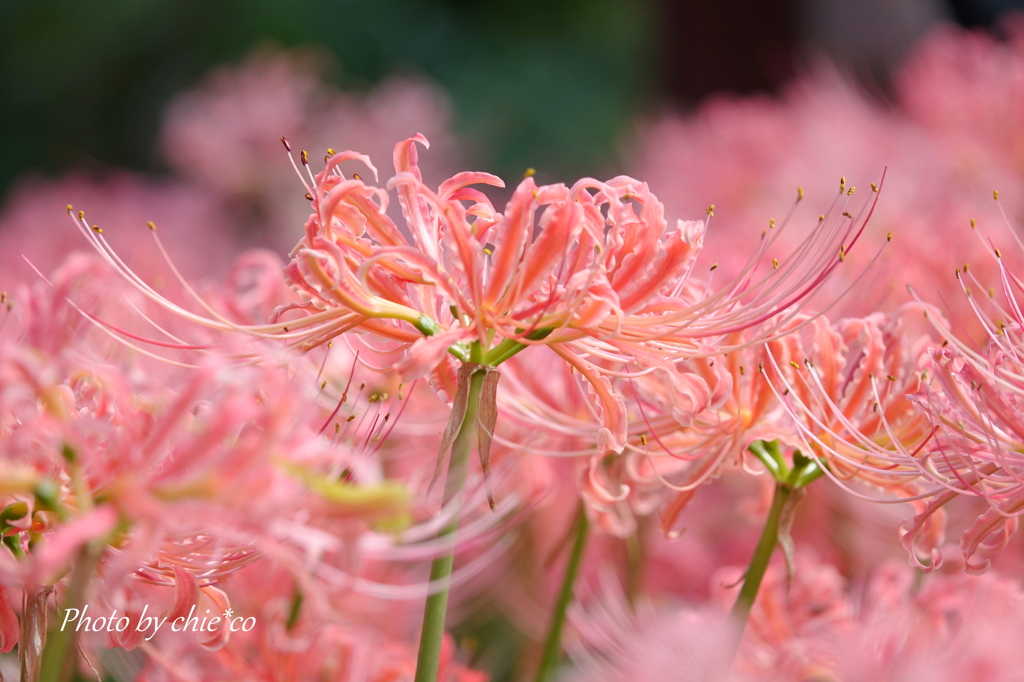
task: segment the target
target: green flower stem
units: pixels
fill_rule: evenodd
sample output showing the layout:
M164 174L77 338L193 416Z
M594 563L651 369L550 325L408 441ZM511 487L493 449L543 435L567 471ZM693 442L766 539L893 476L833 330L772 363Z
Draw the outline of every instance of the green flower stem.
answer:
M430 574L431 583L443 582L444 587L427 598L425 609L415 677L415 682L436 682L438 673L449 593L449 588L454 558L454 547L445 555L437 558L432 562ZM482 369L471 374L466 411L461 427L453 443L445 484L443 505L455 504L453 519L439 532L438 539L442 540L454 536L457 530L464 486L467 474L468 462L476 437L482 387L486 371Z
M499 365L527 347L527 345L514 340L507 338L490 350L484 357L484 364L491 366L497 366ZM550 328L544 328L533 331L525 337L530 340L542 340L551 334L554 330Z
M574 587L581 563L589 531L589 522L584 508L581 503L575 522L575 539L567 564L559 596L554 609L545 641L539 669L535 678L535 682L548 682L561 660L561 637L566 618L567 609L573 597Z
M738 638L741 637L767 568L777 543L780 521L787 502L794 489L782 481L776 484L771 508L755 552L746 572L742 589L734 605L730 615L739 632Z
M753 556L744 577L743 586L729 617L736 629L733 644L733 656L738 648L767 568L778 542L781 522L789 505L794 504L793 493L808 485L824 474L824 463L805 456L797 449L792 454L793 467L789 468L779 448L778 441L756 441L749 446L749 450L763 463L776 482L771 509Z
M46 642L41 661L38 682L68 682L74 677L78 658L77 635L75 628L70 627L65 630L60 627L63 622L62 613L68 609L76 609L80 611L86 602L88 589L91 583L100 559L105 543L94 540L86 545L79 553L74 566L62 609L57 612L57 621Z

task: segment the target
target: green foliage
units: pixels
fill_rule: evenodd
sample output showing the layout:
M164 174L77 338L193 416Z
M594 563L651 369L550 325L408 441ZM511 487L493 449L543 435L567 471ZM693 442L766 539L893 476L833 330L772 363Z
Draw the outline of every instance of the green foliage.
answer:
M154 144L166 102L217 64L239 60L260 43L273 42L287 47L319 43L333 53L341 67L332 78L339 87L366 88L397 69L423 73L446 87L456 102L458 131L470 140L479 166L514 178L528 166L537 167L543 180L599 171L614 165L617 140L648 92L649 8L647 1L621 0L498 0L482 3L465 0L214 0L3 0L0 9L0 191L27 169L55 172L75 164L92 162L153 171L162 167Z

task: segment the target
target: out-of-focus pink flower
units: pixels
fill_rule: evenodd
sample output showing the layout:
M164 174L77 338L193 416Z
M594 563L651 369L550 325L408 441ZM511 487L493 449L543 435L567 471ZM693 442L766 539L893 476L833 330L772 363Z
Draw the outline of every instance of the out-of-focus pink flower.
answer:
M451 105L444 91L426 80L405 76L392 76L366 93L340 92L326 85L321 76L325 66L323 54L265 47L252 54L241 65L218 68L197 88L174 99L166 114L161 134L164 154L179 172L215 194L230 207L233 215L245 222L244 230L281 249L289 249L301 233L300 227L308 215L308 206L288 164L281 164L279 138L283 136L300 142L318 156L328 149L360 148L375 158L387 158L395 141L423 131L435 144L424 172L439 181L457 170L458 145L451 133Z
M654 607L642 601L635 607L626 602L617 586L605 582L599 596L574 609L572 621L580 635L569 647L580 669L579 678L569 675L566 679L619 680L721 679L739 682L826 679L842 682L944 680L1017 680L1021 657L1013 643L1024 625L1021 615L1022 592L1019 584L991 574L982 577L932 573L919 584L912 568L891 563L878 566L864 584L851 587L835 569L807 554L800 554L791 580L781 562L771 565L751 613L750 622L730 669L715 653L729 650L725 613L711 606L695 607L662 603ZM740 575L740 568L721 571L714 579L716 598L723 606L732 603L734 590L724 587Z
M916 590L913 575L905 568L883 566L868 588L853 627L839 642L836 677L847 682L866 682L870 680L898 680L910 682L967 680L980 682L986 680L1010 681L1018 679L1024 659L1016 643L1024 630L1024 621L1021 617L1024 595L1019 584L991 574L981 577L933 574Z
M124 173L114 173L101 180L92 180L76 174L59 180L24 179L8 193L0 219L0 235L5 246L0 253L0 289L12 294L17 284L38 280L28 261L41 273L50 273L74 250L84 250L74 226L67 221L66 204L95 206L89 217L128 264L148 274L150 284L165 293L176 288L177 283L149 234L147 222L152 221L163 228L167 250L183 273L190 277L219 276L235 250L235 231L224 208L209 194L181 183L151 181Z
M728 666L729 642L733 635L724 614L712 608L653 607L645 603L635 608L628 603L619 587L606 581L598 595L572 610L571 621L579 633L578 639L567 641L567 649L578 668L561 679L576 681L624 682L643 679L653 682L676 680L695 682L711 679L721 679Z
M1020 16L1010 16L1003 22L1007 40L1000 41L982 31L971 31L950 25L935 30L920 43L897 74L896 85L900 104L911 120L929 132L936 142L944 158L951 162L962 181L983 191L1004 186L1011 187L1024 173L1024 138L1018 124L1024 114L1024 22ZM1008 200L1015 218L1022 218L1023 198L1010 196Z
M9 653L19 641L19 624L18 619L11 604L7 593L7 589L0 587L0 653Z
M391 682L412 679L415 669L415 631L405 626L405 619L399 617L401 605L391 605L392 620L369 621L358 611L350 608L351 600L343 595L332 595L327 599L314 599L312 594L297 600L301 583L279 568L263 564L241 570L232 576L226 589L230 593L235 615L251 619L245 630L237 629L213 658L190 638L164 633L147 648L148 659L139 679L152 681L181 679L182 675L201 680L240 678L257 680L316 679L323 677L354 682ZM467 668L451 636L446 634L442 648L439 681L444 682L487 682L487 674Z
M43 317L71 314L71 321L88 324L70 302L82 282L106 287L111 296L128 287L109 269L92 270L93 257L77 255L45 283L38 282L22 296L28 316L23 344L5 343L0 358L0 456L7 484L0 494L6 545L0 564L4 585L29 589L59 581L87 545L96 551L102 567L95 607L134 613L134 583L180 588L183 580L197 583L189 601L211 600L211 608L224 609L228 604L214 586L227 575L266 554L309 551L301 531L342 534L403 514L408 500L404 487L383 480L366 485L358 470L344 482L333 482L331 471L357 456L345 443L335 448L313 430L312 381L303 390L273 362L246 368L208 359L194 374L165 363L144 364L117 342L106 348L86 333L45 339ZM227 631L220 630L203 645L221 647ZM48 341L45 349L29 345L37 336ZM114 643L133 647L139 642L122 638ZM304 571L300 560L292 568Z
M716 206L714 225L708 232L707 249L721 253L720 263L727 275L743 266L741 257L727 255L729 245L751 239L774 219L780 225L789 214L809 219L808 198L816 206L834 196L841 176L845 176L842 192L870 192L868 185L885 170L885 184L877 211L867 229L866 238L874 242L893 234L893 243L876 262L869 277L855 281L859 268L846 269L828 282L818 303L829 303L855 283L855 294L838 303L842 315L865 315L880 310L889 312L908 300L907 284L931 297L949 288L948 253L971 263L982 260L983 249L973 239L969 226L972 216L984 224L995 224L1000 214L979 201L995 187L979 181L982 175L965 176L938 134L923 127L898 108L881 106L830 69L820 69L790 86L781 98L712 99L690 117L664 116L644 125L636 138L634 171L646 179L671 211L687 213L713 202ZM941 91L951 110L966 100L952 95L941 72L930 77L929 96ZM779 247L785 251L793 248L799 236L790 231L780 236ZM869 249L851 257L851 264L864 265L873 254ZM798 186L806 199L793 208ZM921 109L931 108L930 100L921 97ZM1010 135L1009 128L993 135ZM959 305L956 313L969 312Z

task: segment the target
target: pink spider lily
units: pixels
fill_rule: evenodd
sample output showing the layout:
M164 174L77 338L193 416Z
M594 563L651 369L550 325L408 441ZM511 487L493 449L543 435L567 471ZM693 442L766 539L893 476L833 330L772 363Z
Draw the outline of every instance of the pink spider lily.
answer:
M407 502L404 487L386 482L366 486L323 479L344 451L334 450L309 430L303 402L283 372L269 369L224 372L209 366L187 379L178 393L166 389L155 375L134 385L112 366L78 366L61 356L51 358L36 349L7 346L0 364L0 397L4 418L0 434L0 465L6 482L0 494L0 573L6 586L22 588L28 596L57 592L62 603L80 608L94 579L87 575L83 584L77 574L95 567L95 583L101 587L94 609L117 608L130 615L141 585L172 587L176 596L172 614L208 599L222 610L229 605L217 586L232 573L267 554L285 553L281 542L302 549L302 510L313 511L322 531L339 533L401 515ZM229 631L221 629L200 642L208 648L222 647ZM139 644L135 635L112 644L131 648Z
M923 477L939 490L912 529L959 495L982 499L989 506L962 535L960 548L966 559L966 571L980 574L989 568L992 557L1004 548L1018 528L1020 515L1024 513L1024 424L1019 405L1024 393L1024 366L1020 354L1024 319L1017 298L1024 284L1010 269L1000 251L976 229L978 237L993 249L1001 285L988 288L986 297L977 297L974 292L985 290L968 265L956 270L956 277L969 304L974 311L985 338L982 344L944 329L942 347L932 350L932 369L936 381L915 395L916 404L932 423L936 436L925 452L915 460ZM1009 229L1018 246L1021 240ZM963 326L957 318L953 325Z
M231 606L224 587L239 570L258 560L284 567L315 601L328 595L353 601L415 601L439 585L425 583L415 569L440 554L456 551L467 558L452 580L462 584L484 574L510 545L502 537L532 504L500 462L494 472L501 503L490 513L480 476L470 481L466 505L446 505L436 514L424 498L411 505L405 486L391 481L397 472L409 477L390 459L417 454L387 442L417 387L403 386L392 372L365 382L352 381L355 370L381 360L340 348L308 363L267 354L257 366L239 367L222 358L189 372L127 351L82 317L70 299L97 287L115 293L120 284L90 258L77 258L24 296L24 344L6 346L0 362L0 498L7 549L0 548L0 569L5 583L66 602L67 569L87 546L97 553L96 597L88 602L97 616L116 611L138 619L144 602L173 614L195 603ZM221 295L238 317L274 296L241 286L255 295L247 299ZM131 636L109 638L97 646L152 649L134 629ZM92 333L51 337L63 317ZM459 537L436 540L437 529L457 517L463 530ZM214 650L226 645L228 632L220 630L197 643ZM248 257L257 284L266 270L260 256ZM30 345L36 339L46 340L49 353ZM143 301L135 310L151 315Z
M819 376L811 361L799 378L808 391L796 391L786 399L809 446L829 461L829 474L839 482L850 478L897 494L897 498L913 502L917 516L903 528L903 541L915 565L930 571L943 561L938 549L944 527L943 512L947 504L961 495L985 500L989 508L962 534L961 547L969 573L986 571L993 555L1004 548L1015 531L1024 508L1020 454L1024 442L1018 405L1024 387L1024 374L1019 357L1022 317L1015 297L1022 284L1006 266L999 249L992 247L999 267L1002 297L993 287L986 298L975 297L972 292L984 289L967 266L956 271L957 278L987 337L984 346L953 333L934 309L918 307L917 311L944 339L941 347L927 336L901 336L895 328L875 344L888 358L869 371L867 384L860 378L868 402L861 400L858 418L848 413ZM963 322L954 318L954 327L964 327ZM874 416L865 412L870 403Z
M933 441L936 429L908 397L922 390L932 380L928 348L935 343L917 327L928 319L941 318L934 309L909 304L891 315L876 314L863 318L846 319L832 325L823 319L816 320L812 345L805 347L788 337L789 349L770 355L770 365L763 368L774 393L791 417L794 433L787 442L824 463L823 472L847 492L861 498L892 503L910 502L918 514L918 523L911 532L903 531L904 542L913 562L923 567L919 554L930 554L930 562L936 561L945 526L944 516L922 516L928 507L925 500L936 493L936 488L921 477L918 460ZM877 491L888 493L893 497L879 499Z
M787 326L858 241L876 202L870 199L857 217L846 210L851 191L842 184L835 204L795 252L772 259L769 251L786 224L764 230L760 245L736 279L716 290L693 275L707 222L681 221L670 229L661 204L644 183L628 177L539 186L528 176L518 185L502 215L475 185L503 186L502 180L485 173L459 173L434 191L421 182L416 144L428 144L420 135L397 144L394 156L396 174L387 185L397 193L408 232L401 231L388 215L388 192L340 171L342 162L360 160L377 176L369 158L354 152L328 153L324 170L313 176L305 151L301 155L307 193L314 210L283 274L300 301L281 307L268 324L239 324L194 295L205 314L194 313L166 299L124 265L104 239L102 229L76 217L79 229L120 274L155 302L190 320L224 333L238 332L249 338L283 340L287 348L306 353L349 332L361 333L360 343L382 354L400 355L395 369L407 379L429 374L433 386L453 403L450 419L443 435L434 478L439 479L448 451L453 452L444 491L444 505L461 506L467 458L475 440L486 478L497 415L497 366L531 345L544 345L581 377L595 394L596 455L621 452L627 445L627 410L613 379L637 373L661 373L672 385L671 401L685 423L708 402L700 378L691 377L675 363L736 351L793 333ZM448 590L444 587L426 603L419 673L432 676L440 646ZM431 571L445 583L451 571L450 557L437 557ZM187 351L205 349L173 337L156 345ZM92 318L115 334L153 343ZM438 529L442 539L454 535L457 521ZM727 342L747 330L739 346Z
M684 221L670 229L660 204L644 183L622 176L606 182L586 178L572 185L537 185L531 176L521 182L502 215L473 183L503 187L503 181L487 173L459 173L434 192L421 183L415 144L427 144L421 135L395 146L396 176L388 183L398 194L409 237L387 216L388 194L355 175L348 179L339 169L344 161L361 160L377 175L368 158L350 151L328 157L324 170L305 181L314 211L286 269L286 277L303 301L286 307L300 318L261 325L239 325L200 302L206 313L195 314L163 298L127 267L107 245L100 228L91 228L79 212L76 223L98 251L144 294L190 319L218 329L284 339L290 346L306 351L351 330L361 330L393 341L392 352L407 351L399 367L410 376L434 371L447 353L468 361L468 344L477 343L489 351L485 362L495 364L527 345L547 344L596 384L600 369L582 356L648 365L672 359L707 355L701 344L716 342L725 334L765 324L764 337L777 333L784 322L768 323L781 311L794 311L830 275L857 241L874 202L869 202L859 219L846 210L846 192L797 251L759 270L782 226L766 232L758 250L738 278L715 291L692 275L706 224ZM434 378L453 396L454 368L449 364Z

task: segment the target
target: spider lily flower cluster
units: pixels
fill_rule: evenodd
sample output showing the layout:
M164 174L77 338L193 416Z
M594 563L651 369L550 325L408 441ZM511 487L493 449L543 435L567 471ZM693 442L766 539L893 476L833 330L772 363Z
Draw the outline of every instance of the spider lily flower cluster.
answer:
M693 220L673 220L647 183L628 176L542 185L530 171L513 188L487 172L461 172L434 187L425 183L420 156L428 140L418 134L395 145L389 179L358 151L291 154L309 211L297 243L284 260L263 250L243 253L217 285L187 277L173 258L176 225L139 222L160 262L124 255L111 228L68 206L72 222L93 252L71 255L55 270L43 266L1 303L0 345L0 674L6 674L15 648L24 679L56 680L100 670L120 679L310 679L484 682L493 673L553 680L563 649L585 679L676 678L683 668L702 679L876 679L882 669L937 675L931 659L988 651L975 633L1016 633L1020 618L995 606L1019 604L1020 590L999 576L965 577L1013 560L1024 473L1021 279L1007 256L982 238L993 263L957 270L957 300L919 288L914 301L851 318L840 294L874 292L874 259L885 262L894 247L874 216L882 184L858 191L843 178L808 219L803 213L823 195L800 190L786 219L759 218L747 248L714 251L714 205ZM140 624L147 614L173 620L196 611L252 618L250 630L65 632L60 614L88 614ZM946 523L963 528L962 561L949 558ZM906 551L911 565L936 574L917 586L911 568L882 564ZM233 201L248 191L242 175L221 179ZM1015 669L1011 657L991 655L999 672ZM669 605L679 596L705 605L681 610ZM870 543L881 559L853 556ZM521 667L501 670L513 648ZM198 143L181 128L173 139Z
M547 346L549 357L582 410L574 432L590 463L581 492L599 518L625 498L598 481L608 460L625 456L625 469L647 477L650 489L672 478L629 441L648 441L629 421L639 414L659 445L685 463L681 489L694 490L739 446L758 419L740 405L746 386L728 372L736 358L787 338L816 320L803 311L810 296L842 263L863 232L876 196L854 217L843 186L834 205L795 253L771 257L772 246L785 225L769 225L740 276L719 286L696 272L707 220L668 224L662 206L644 183L627 177L546 186L524 177L502 214L476 185L503 186L499 179L486 173L461 173L430 191L419 173L416 136L396 145L390 189L397 193L407 230L399 229L388 213L389 192L340 171L344 162L361 162L376 176L371 160L355 152L329 153L322 171L313 176L305 151L300 156L313 211L301 240L275 278L273 260L252 253L239 260L223 293L202 297L168 259L177 292L193 301L178 303L129 267L106 240L103 229L69 206L68 213L111 271L89 258L43 281L25 296L24 346L56 353L51 388L24 367L10 370L11 427L4 444L24 462L28 482L9 505L12 571L46 576L48 586L84 570L72 559L88 549L95 565L111 565L151 586L173 585L177 596L213 590L231 574L267 555L282 561L292 543L308 555L313 536L342 531L286 519L302 510L335 516L300 501L303 488L352 511L347 515L372 524L395 515L406 499L387 481L358 489L359 475L395 427L380 412L386 392L360 393L373 415L358 450L329 465L332 448L348 441L351 378L335 387L325 372L336 341L358 366L361 352L395 368L406 381L427 374L435 391L454 404L439 447L436 479L448 450L453 453L434 547L418 552L420 559L436 556L429 590L440 590L442 625L454 549L480 544L474 527L500 529L502 522L470 523L474 495L464 507L465 453L477 439L486 480L492 440L501 433L497 452L512 462L516 439L497 418L512 405L529 406L531 397L520 392L528 359L509 369L514 388L500 400L495 367L532 346ZM83 352L130 363L142 382L129 388L66 364ZM105 284L90 280L86 292L105 285L127 294L134 315L75 293L71 281L100 266ZM85 332L73 351L53 345L52 319L69 315ZM316 373L317 395L311 405L296 398L287 365ZM168 439L184 418L191 423L202 414L212 420L177 451ZM21 414L33 401L71 425L69 434ZM670 448L680 436L706 461L705 472ZM329 413L316 433L295 411L302 405ZM250 386L217 399L200 397L221 380ZM189 501L191 527L165 507L180 497ZM516 493L500 482L499 499L528 500L542 488ZM709 414L723 409L744 423L738 428ZM313 577L338 576L320 556ZM44 519L71 530L49 539ZM425 660L441 660L421 642L419 676ZM29 434L36 423L52 437L37 443ZM37 542L20 527L42 539L41 560L28 550ZM651 492L646 514L661 507L662 496ZM213 511L194 501L206 497L226 508ZM69 604L88 598L80 587L68 595ZM183 387L161 399L159 388L169 384ZM721 441L710 457L699 441ZM153 223L149 224L157 249L167 254ZM52 500L40 491L62 488L69 490ZM104 567L102 592L115 589ZM101 438L87 433L99 423L108 432ZM205 526L205 517L238 520ZM50 468L27 456L36 448ZM196 600L182 596L172 614ZM224 636L203 646L223 647ZM489 506L498 509L487 481Z
M1006 45L948 33L933 39L897 80L899 103L883 111L840 83L817 76L776 101L712 103L698 117L655 127L640 176L546 184L529 171L512 187L487 172L451 173L455 158L432 89L388 85L372 96L397 111L414 104L435 147L401 127L389 111L331 96L285 55L264 57L178 101L165 132L173 167L204 186L127 181L62 183L59 193L90 211L68 210L90 253L47 254L57 230L28 238L56 193L49 183L0 217L9 254L27 256L16 291L0 270L0 414L0 676L30 680L106 676L119 680L323 679L344 681L482 682L487 679L830 679L1015 679L1019 672L1021 544L1024 363L1021 252L997 225L1001 206L1019 220L1021 198L1011 191L980 207L974 185L1021 175L1015 147L1021 35L1017 28ZM243 253L220 280L202 281L195 272L214 269L223 249L193 246L245 204L269 224L296 227L285 259L263 250ZM392 156L393 174L356 152L292 155L304 186L282 181L278 134ZM111 623L242 616L249 629L59 628L76 613ZM325 127L319 99L359 114ZM883 191L858 177L895 161ZM224 147L247 161L222 174L216 161ZM254 106L268 116L231 123ZM929 250L939 229L951 248ZM853 171L861 188L832 176Z

